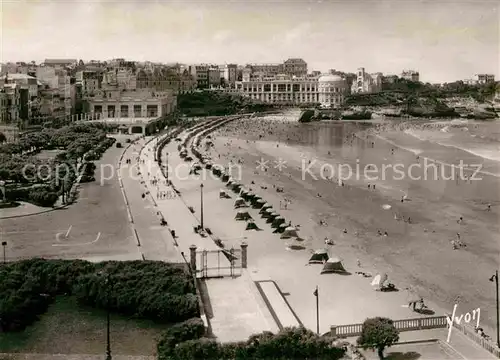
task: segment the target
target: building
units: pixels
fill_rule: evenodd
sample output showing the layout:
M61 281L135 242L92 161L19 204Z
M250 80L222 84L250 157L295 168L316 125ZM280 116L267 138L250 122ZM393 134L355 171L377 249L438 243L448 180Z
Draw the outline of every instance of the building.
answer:
M307 64L303 59L297 58L291 58L283 62L283 69L285 74L298 77L307 75Z
M182 70L179 68L159 67L152 71L141 69L137 72L136 81L137 85L137 89L152 89L158 91L173 91L174 94L189 92L196 88L196 82L188 70Z
M401 78L411 81L415 82L419 82L420 80L419 76L419 72L414 70L403 70L403 72L401 74Z
M46 66L62 69L63 68L70 68L75 67L79 64L77 59L45 59L44 63L42 63Z
M284 68L283 64L275 63L269 63L265 64L247 64L244 69L249 69L250 73L258 75L271 76L281 74L285 73L284 72Z
M482 84L491 83L495 82L495 76L492 74L476 74L474 75L474 79L478 84Z
M199 89L205 89L209 88L209 69L211 66L207 64L201 64L197 65L193 65L189 66L188 70L189 72L193 77L196 83L196 87Z
M176 108L177 100L172 91L166 92L156 92L149 89L145 89L133 91L125 91L117 89L115 90L100 90L94 97L87 100L90 112L95 114L97 118L156 118L165 116L173 112Z
M103 77L103 72L99 71L91 70L85 70L79 71L75 74L76 84L81 85L82 97L91 96L95 93L101 88Z
M218 88L223 84L219 68L218 66L212 66L214 67L209 67L208 72L208 87L211 88Z
M38 89L42 84L34 77L26 74L20 73L16 73L12 74L8 73L0 79L0 86L4 84L13 83L17 84L20 88L27 89L29 94L30 99L38 97Z
M234 88L235 84L237 80L237 65L235 64L225 64L223 65L219 65L220 76L221 80L221 84L226 87Z
M271 103L290 104L315 104L319 103L319 97L318 78L310 76L308 77L295 77L288 75L262 76L253 76L245 81L240 81L236 82L236 92L253 100ZM325 92L326 87L322 88Z
M382 87L382 79L383 77L381 73L368 74L365 70L365 68L358 68L355 79L353 81L351 88L351 93L373 93L381 91Z
M14 83L10 83L8 84L3 84L3 85L0 91L0 106L1 104L0 115L1 123L5 125L10 125L19 123L20 117L20 112L21 102L20 89L18 85Z
M338 108L342 106L345 100L345 98L349 93L349 87L347 81L338 75L333 75L329 74L318 77L318 101L323 108Z

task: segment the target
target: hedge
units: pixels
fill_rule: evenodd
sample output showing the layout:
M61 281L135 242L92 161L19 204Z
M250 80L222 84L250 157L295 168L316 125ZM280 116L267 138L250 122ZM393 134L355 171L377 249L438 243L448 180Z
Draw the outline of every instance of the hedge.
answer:
M340 359L344 356L346 350L333 346L334 338L320 337L311 331L304 328L286 328L276 334L265 332L251 336L246 342L241 342L221 344L211 339L203 338L198 330L199 322L192 321L191 325L184 323L168 330L163 334L158 344L158 360L185 360L189 359L212 360L238 360L281 359L285 360L296 359L327 359L331 360Z
M103 308L108 306L108 289L101 271L109 274L110 283L109 294L109 307L111 311L136 317L153 320L160 323L168 323L182 321L199 315L198 303L192 278L182 268L167 263L150 261L135 261L92 263L81 260L55 260L34 259L10 263L0 267L0 331L14 331L21 330L35 321L47 308L56 296L67 295L75 296L80 304Z

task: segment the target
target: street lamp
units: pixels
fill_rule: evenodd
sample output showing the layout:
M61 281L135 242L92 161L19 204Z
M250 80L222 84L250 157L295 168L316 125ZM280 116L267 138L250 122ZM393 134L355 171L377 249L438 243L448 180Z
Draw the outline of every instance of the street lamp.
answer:
M203 183L201 184L200 185L200 189L201 211L201 228L203 231L204 227L204 220L203 203L203 187L204 187Z
M1 246L2 244L3 250L3 263L6 264L6 249L7 243L6 241L2 241Z
M110 333L110 291L111 285L110 274L108 273L104 274L103 272L99 272L99 275L104 276L106 276L105 280L106 290L106 306L107 316L106 337L107 346L106 349L106 360L112 360L111 350Z
M500 349L500 326L499 305L499 287L498 283L499 281L498 274L498 270L496 270L494 275L491 276L489 280L492 282L495 282L496 298L496 322L497 334L496 332L497 338L497 347L499 347Z
M167 186L169 183L169 161L168 163L169 158L169 154L167 151L166 156L166 174Z

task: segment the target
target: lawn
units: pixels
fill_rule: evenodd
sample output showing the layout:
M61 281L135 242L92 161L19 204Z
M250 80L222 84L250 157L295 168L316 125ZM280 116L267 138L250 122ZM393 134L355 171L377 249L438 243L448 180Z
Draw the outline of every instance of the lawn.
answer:
M106 350L106 311L80 307L72 297L59 297L44 315L35 323L22 332L14 333L0 333L0 353L15 353L68 354L104 354ZM117 315L112 314L110 332L112 354L133 355L156 355L156 341L159 335L167 326L155 324L151 321L131 319Z

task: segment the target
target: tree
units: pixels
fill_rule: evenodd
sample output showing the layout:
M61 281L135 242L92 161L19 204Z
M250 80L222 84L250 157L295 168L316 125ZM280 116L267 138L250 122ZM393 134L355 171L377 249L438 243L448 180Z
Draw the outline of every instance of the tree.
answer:
M6 142L7 140L5 135L1 132L0 133L0 144Z
M395 327L393 322L391 319L380 317L366 319L362 326L362 332L360 336L357 340L357 343L364 349L376 349L380 359L383 360L384 356L383 352L385 348L389 347L399 341L399 333Z

